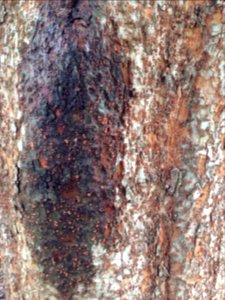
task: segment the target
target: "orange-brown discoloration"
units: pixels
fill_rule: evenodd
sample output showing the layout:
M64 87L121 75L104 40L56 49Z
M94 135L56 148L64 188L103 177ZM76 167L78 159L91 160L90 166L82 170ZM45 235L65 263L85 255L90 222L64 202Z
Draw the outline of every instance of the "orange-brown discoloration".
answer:
M201 76L199 76L196 81L196 88L201 90L202 89L206 88L208 86L208 82L205 77Z
M225 156L225 134L222 134L221 137L221 141L222 149Z
M57 128L58 133L61 135L64 133L66 126L64 125L59 125Z
M219 97L218 96L218 92L219 84L216 79L212 77L209 79L204 78L206 77L200 76L196 79L195 85L196 87L206 99L213 99L214 101L218 101L216 100L221 98Z
M195 276L189 277L187 278L186 281L188 284L194 285L198 283L198 282L202 280L202 277L199 275L193 275Z
M190 12L196 7L200 7L205 5L207 5L205 4L210 2L206 0L202 1L204 0L197 0L193 1L185 1L185 4L184 4L186 11L190 11Z
M202 44L202 32L201 28L197 27L198 28L190 28L185 31L185 35L186 47L192 51L195 55L200 53Z
M121 68L124 80L127 86L130 86L132 83L132 72L131 63L129 61L126 63L121 63Z
M215 110L215 113L214 118L215 122L219 122L220 118L221 115L225 108L225 102L220 103L222 102L220 102L217 106Z
M166 223L162 221L160 224L159 235L159 244L161 245L162 249L166 250L168 244L168 240L167 225Z
M199 238L200 239L197 239L195 248L194 253L195 256L201 258L204 256L205 250L203 245L203 241Z
M121 48L121 44L120 41L116 40L114 43L114 48L116 52L120 52Z
M80 191L75 181L72 181L69 185L65 186L61 192L62 197L67 200L75 199L76 198L80 196Z
M43 157L39 158L39 163L41 167L41 168L46 169L50 168L49 167L48 158L46 157Z
M183 265L182 264L177 262L177 263L172 264L171 271L171 273L175 275L175 274L179 274L182 273L183 269Z
M177 96L174 101L174 104L173 109L170 114L170 119L175 119L179 122L177 123L182 123L186 121L188 118L189 113L189 109L188 109L185 97L182 94L181 89L179 86Z
M202 177L205 175L206 165L207 156L205 155L200 155L197 159L197 167L199 175Z
M196 200L194 204L193 211L197 218L200 218L200 214L202 210L208 199L210 191L211 184L209 181L203 188L201 194L197 200Z
M111 232L111 227L109 223L106 223L104 226L104 237L107 238L110 236Z
M151 17L153 12L152 9L148 8L147 7L144 11L144 15L146 19L150 19L150 17Z
M180 144L185 141L185 140L187 136L188 130L180 124L178 123L177 119L173 118L171 118L167 126L166 131L168 137L167 140L167 161L168 167L171 166L179 166L180 160L181 151Z
M185 100L180 100L177 105L178 105L178 111L177 113L178 117L178 121L181 123L183 123L187 121L189 114L189 110L188 108Z
M180 144L182 144L185 140L187 136L188 132L187 128L183 125L187 121L189 114L189 110L184 97L182 95L181 90L179 87L177 97L174 101L174 103L173 108L170 114L168 123L166 124L167 144L167 166L179 166L180 162L181 149Z
M143 272L143 280L141 284L141 288L140 286L142 293L144 293L145 294L149 289L151 281L151 273L149 267L148 267L144 269Z
M2 151L1 154L2 159L6 162L8 174L9 178L13 178L14 163L11 157L9 157L9 155L4 151ZM16 152L15 153L16 155ZM13 153L12 154L13 156Z
M113 177L115 178L113 179L121 179L123 174L124 168L123 161L120 161L117 166Z
M216 171L217 177L218 175L220 179L221 178L225 175L225 162L222 163L222 164L216 167Z
M178 238L179 238L182 233L182 232L178 225L174 224L172 230L172 239L174 240Z
M222 10L221 11L217 11L214 13L210 15L206 18L206 23L207 27L209 27L214 24L221 24L222 21L224 17Z
M61 236L60 239L60 240L63 244L68 246L69 247L73 247L76 241L75 236L73 232L69 233L67 233Z
M148 140L150 147L154 150L156 147L157 149L157 136L152 132L148 134Z

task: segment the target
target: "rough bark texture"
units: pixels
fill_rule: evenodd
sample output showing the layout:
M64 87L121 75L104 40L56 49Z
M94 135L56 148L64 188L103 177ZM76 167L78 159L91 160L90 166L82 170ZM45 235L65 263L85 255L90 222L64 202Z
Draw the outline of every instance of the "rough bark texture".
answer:
M0 72L1 149L0 153L1 173L0 181L1 257L8 299L44 299L119 299L123 300L180 299L206 299L221 300L225 298L225 248L224 221L225 191L224 187L225 169L225 115L224 4L220 1L85 1L1 1L0 16L1 67Z

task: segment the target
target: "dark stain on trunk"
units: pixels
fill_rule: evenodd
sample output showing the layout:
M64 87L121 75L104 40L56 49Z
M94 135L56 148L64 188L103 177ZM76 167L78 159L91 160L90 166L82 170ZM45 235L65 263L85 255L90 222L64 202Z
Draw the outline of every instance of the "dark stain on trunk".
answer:
M38 263L44 267L45 278L52 282L66 299L72 294L77 283L89 284L95 272L92 260L92 246L96 243L103 243L104 247L109 247L114 243L110 228L114 227L117 212L114 205L115 192L114 188L121 179L114 175L116 154L123 151L122 135L123 117L128 90L124 82L120 66L120 58L101 36L96 19L91 14L99 8L95 1L54 1L40 4L40 19L37 31L26 51L21 66L21 81L19 87L21 94L21 103L24 107L24 122L27 127L25 150L21 153L20 180L20 193L17 200L24 205L23 217L26 227L33 239L33 252Z

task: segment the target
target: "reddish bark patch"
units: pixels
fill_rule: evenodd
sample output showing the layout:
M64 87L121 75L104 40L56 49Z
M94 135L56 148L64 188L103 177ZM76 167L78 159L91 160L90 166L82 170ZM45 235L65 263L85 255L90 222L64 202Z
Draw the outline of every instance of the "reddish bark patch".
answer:
M41 168L46 169L50 168L49 167L48 162L48 157L43 157L39 159L39 163L41 167Z
M68 200L76 199L76 198L80 196L81 193L79 188L78 187L76 182L73 181L69 183L69 184L62 188L61 193L62 198Z

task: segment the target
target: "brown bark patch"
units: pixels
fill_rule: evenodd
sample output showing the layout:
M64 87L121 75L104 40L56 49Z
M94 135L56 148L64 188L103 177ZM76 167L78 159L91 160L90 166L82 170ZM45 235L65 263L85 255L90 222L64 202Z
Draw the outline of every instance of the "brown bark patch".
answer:
M195 275L191 277L188 277L186 280L186 281L188 284L193 285L197 284L198 282L202 280L202 277L199 275Z
M71 183L64 187L63 188L61 191L61 194L64 199L68 200L75 199L80 196L81 193L79 188L78 187L76 182L74 181L71 182Z
M122 179L122 177L124 170L124 166L123 161L120 161L116 167L113 177L115 178L113 179Z
M211 184L209 181L203 188L201 194L198 199L196 199L195 203L193 208L194 214L199 220L201 213L201 212L208 199L210 191Z
M225 156L225 134L222 134L221 139L222 149Z
M183 270L183 265L181 263L176 262L175 264L174 262L171 266L171 270L170 270L174 277L175 274L176 275L181 274Z
M225 162L222 163L222 164L216 167L216 171L217 175L221 178L225 175Z
M149 267L148 267L144 269L143 272L143 280L141 284L140 288L143 294L147 293L150 287L151 279L151 275L152 275L150 271Z
M197 167L199 175L202 177L205 175L206 165L207 156L205 155L200 155L197 159Z
M41 168L46 169L48 169L49 168L48 157L42 157L40 158L39 159L39 163L41 167Z
M181 236L182 232L178 225L174 224L173 223L172 233L173 231L172 235L172 239L175 240Z
M167 163L168 167L171 166L175 167L179 166L182 153L181 146L180 148L181 145L186 139L188 132L188 131L184 124L187 120L189 116L189 110L186 101L186 100L182 95L181 90L179 87L177 96L174 101L173 108L170 113L169 120L167 124L166 123L167 145Z
M152 132L151 131L148 135L148 140L149 144L153 151L157 149L157 142L158 144L157 140L157 136Z
M200 53L201 50L202 52L202 32L201 28L197 28L199 27L195 28L190 28L185 31L184 37L186 45L187 48L189 49L196 55Z
M219 103L216 108L215 111L215 113L214 118L215 122L219 122L220 118L221 115L225 108L225 103Z
M207 27L209 27L213 24L221 24L222 21L224 17L222 10L220 11L216 10L218 11L215 11L215 13L211 14L210 15L206 17L206 23Z

